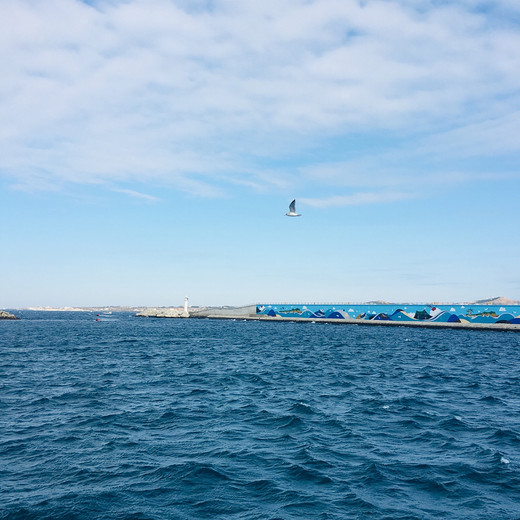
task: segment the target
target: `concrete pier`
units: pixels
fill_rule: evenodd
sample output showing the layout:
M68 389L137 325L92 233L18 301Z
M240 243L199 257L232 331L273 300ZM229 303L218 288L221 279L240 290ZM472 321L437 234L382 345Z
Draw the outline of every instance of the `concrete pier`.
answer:
M273 322L312 323L318 324L323 323L338 325L377 326L386 327L412 327L442 329L486 330L499 331L520 332L520 325L503 323L497 324L469 323L442 323L422 321L412 322L400 322L388 320L367 320L357 319L295 318L273 317L262 315L256 315L212 314L210 308L207 313L202 312L195 316L190 317L198 318L257 321L264 322L268 321Z

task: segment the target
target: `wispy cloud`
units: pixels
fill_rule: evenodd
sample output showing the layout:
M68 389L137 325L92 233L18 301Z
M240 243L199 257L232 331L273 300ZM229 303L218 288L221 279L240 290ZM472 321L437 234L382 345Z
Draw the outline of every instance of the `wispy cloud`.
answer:
M118 188L115 188L111 191L124 194L130 197L139 199L144 200L150 202L156 202L160 200L159 198L154 196L136 191L135 190Z
M344 196L338 195L322 198L300 198L299 201L303 204L319 208L347 206L354 206L393 202L408 199L416 197L410 193L388 192L363 192Z
M311 150L325 154L329 137L348 139L353 136L373 143L365 155L348 147L333 150L340 163L369 157L390 135L402 138L419 135L417 152L426 158L435 148L466 155L518 153L518 118L520 70L520 37L512 15L518 16L518 5L510 0L497 1L483 9L480 2L465 0L452 5L404 0L362 2L347 0L241 2L237 0L217 0L210 4L180 0L132 0L88 3L70 0L0 2L0 54L3 69L0 85L0 174L23 186L36 176L50 184L83 183L154 182L200 196L221 196L234 184L281 190L286 186L307 182L313 164L328 162L305 156ZM328 173L330 185L363 185L360 176L349 172L342 178ZM399 186L402 170L398 164L379 179L384 186ZM375 162L373 167L381 172L382 164ZM304 157L290 165L290 158Z

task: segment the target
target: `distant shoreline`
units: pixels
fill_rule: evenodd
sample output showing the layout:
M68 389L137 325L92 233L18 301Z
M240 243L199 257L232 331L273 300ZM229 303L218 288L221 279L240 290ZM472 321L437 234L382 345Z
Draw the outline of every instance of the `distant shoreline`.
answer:
M154 311L160 312L177 311L182 311L184 306L122 306L76 306L54 307L48 306L16 307L8 308L13 310L61 312L137 312L150 313ZM502 297L497 297L493 298L473 301L459 302L392 302L380 300L375 300L363 302L354 302L350 301L336 302L291 302L291 304L304 305L400 305L422 305L435 306L458 305L504 305L515 306L520 305L520 301ZM252 304L238 305L190 306L190 310L202 310L217 309L221 310L230 309L238 309L243 307L256 306L257 302ZM272 303L271 301L270 305L287 305L287 302L283 303Z

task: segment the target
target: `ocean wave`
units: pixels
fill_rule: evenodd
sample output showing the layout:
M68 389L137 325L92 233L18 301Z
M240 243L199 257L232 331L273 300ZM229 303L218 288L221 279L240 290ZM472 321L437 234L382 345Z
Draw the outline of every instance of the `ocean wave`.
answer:
M519 335L469 331L352 327L320 327L286 323L226 322L218 320L137 320L122 317L104 327L85 319L62 319L22 321L2 337L0 372L0 479L2 490L0 519L142 520L212 518L239 520L344 519L348 518L401 519L518 518L519 505L520 418L517 395L520 379L515 370Z

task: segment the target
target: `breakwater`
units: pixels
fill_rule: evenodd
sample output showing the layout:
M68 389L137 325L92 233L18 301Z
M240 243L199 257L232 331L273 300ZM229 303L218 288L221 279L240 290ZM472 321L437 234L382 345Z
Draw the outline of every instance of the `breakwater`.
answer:
M307 322L377 326L401 326L438 328L520 331L520 305L426 304L281 304L258 304L240 307L211 307L191 308L188 313L183 313L180 308L149 309L136 315L141 317L174 318L186 317L193 318L238 319L257 321L278 321Z
M231 308L210 308L200 309L195 313L190 313L191 318L239 319L261 321L278 321L307 322L391 327L399 326L437 328L516 331L520 333L520 305L479 305L457 304L440 305L420 304L342 304L326 305L310 304L306 305L290 304L261 304L254 306Z
M204 316L200 315L196 318L219 319L230 319L235 320L240 319L246 321L269 322L318 323L340 325L376 326L389 327L411 327L439 329L460 329L505 331L520 332L520 325L504 323L497 324L475 323L440 323L423 321L421 322L402 322L377 320L333 319L321 318L323 319L303 318L273 317L257 315L244 316L228 315L221 314L217 315L208 314Z
M383 304L378 303L350 304L311 304L305 305L283 304L279 305L271 304L265 304L257 305L256 314L263 316L287 318L325 319L344 320L395 322L400 324L409 323L417 323L468 324L497 324L520 325L520 305L492 305L470 304L411 304L405 303Z

